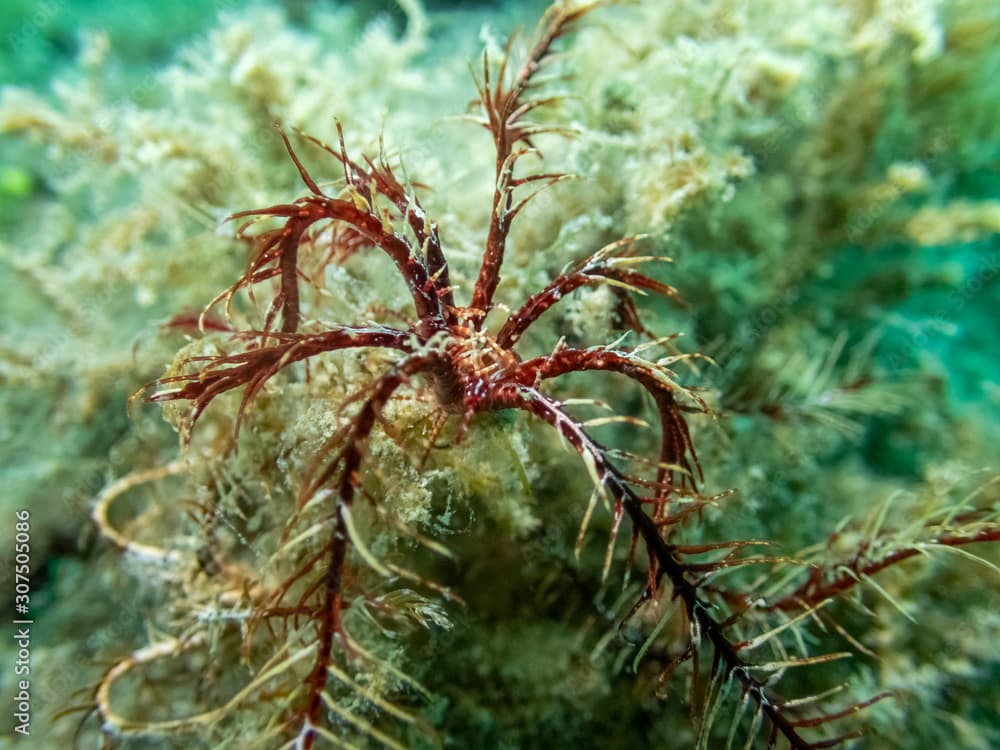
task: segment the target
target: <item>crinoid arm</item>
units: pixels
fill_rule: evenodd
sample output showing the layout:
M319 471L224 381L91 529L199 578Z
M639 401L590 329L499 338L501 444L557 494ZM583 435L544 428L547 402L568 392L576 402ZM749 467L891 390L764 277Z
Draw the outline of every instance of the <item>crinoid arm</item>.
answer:
M183 362L182 366L197 365L192 372L162 378L146 387L154 389L145 399L150 402L185 400L192 402L190 412L185 421L184 435L189 438L191 429L211 402L223 393L245 386L236 418L237 433L247 407L271 377L292 364L324 353L353 348L388 348L406 352L410 350L411 334L383 326L356 327L352 326L337 326L326 331L311 333L248 331L236 334L235 339L254 341L257 345L234 354L194 357Z
M872 587L905 615L913 617L873 580L881 572L917 557L950 554L978 563L994 573L1000 573L1000 568L988 557L976 553L977 545L1000 543L1000 511L985 504L976 504L972 501L988 487L1000 483L1000 476L994 476L958 503L936 507L932 503L930 511L906 513L907 523L894 528L886 521L891 505L903 503L893 495L886 499L859 528L843 528L829 535L825 545L820 545L814 550L809 570L789 591L787 586L773 593L763 592L764 608L772 612L796 612L815 606L817 602L842 597L859 588ZM852 551L845 553L837 548L841 536L856 533L857 541Z
M211 302L207 309L222 301L229 305L236 292L275 277L280 277L280 290L269 307L264 330L270 330L277 315L281 316L281 332L297 332L301 316L299 250L307 235L321 224L350 227L355 245L359 239L385 252L394 263L405 281L419 317L430 325L443 326L448 293L448 275L436 227L427 217L414 194L400 184L382 155L377 162L369 159L364 167L348 158L341 135L341 151L337 152L315 139L308 139L336 157L343 167L346 185L341 198L326 195L304 166L284 130L279 127L279 133L288 152L310 194L288 203L234 213L228 219L248 219L238 232L242 237L252 224L261 219L282 219L284 223L253 238L257 246L242 276L228 289ZM404 220L412 230L412 237L402 236L393 229L396 220Z
M496 153L495 188L491 218L484 252L469 308L480 315L475 322L479 327L492 306L500 275L512 222L521 210L542 188L566 178L562 173L532 173L522 176L515 176L516 167L522 158L535 152L531 139L545 132L566 132L564 128L543 125L526 119L535 110L550 103L558 97L532 95L532 89L538 80L538 75L552 54L555 42L570 32L578 20L602 3L596 1L581 4L555 3L540 21L533 45L515 73L509 75L510 44L495 72L491 70L489 61L484 52L481 78L476 82L482 116L480 122L492 135ZM515 194L518 188L534 185L535 191L519 198Z
M636 354L605 347L594 347L586 349L561 348L549 354L522 362L515 377L522 383L527 385L561 376L570 372L591 371L602 371L618 373L635 381L653 397L659 415L661 430L661 445L657 481L662 484L668 481L675 485L693 487L701 475L701 469L683 412L687 407L706 412L708 407L695 392L685 388L672 379L670 371L661 365L644 359ZM671 471L670 466L678 468Z
M450 284L449 270L443 251L438 225L429 218L414 189L423 186L415 183L401 182L394 172L386 156L384 145L380 138L378 156L374 159L366 155L362 156L363 164L351 158L347 153L342 126L338 123L339 148L335 148L306 133L299 131L300 135L332 156L342 165L347 191L350 195L366 199L371 206L377 196L383 197L391 204L397 217L403 220L414 238L414 245L426 259L427 268L436 291L446 310L454 305L453 291Z
M515 345L526 331L548 310L573 291L585 286L607 285L622 293L630 306L630 318L638 320L638 314L627 295L631 293L645 294L650 291L679 301L679 296L676 289L634 269L636 265L656 261L664 262L670 259L654 256L633 256L629 251L641 237L637 236L622 239L605 246L585 260L571 265L540 291L532 295L515 311L507 319L497 335L497 341L502 346L509 347Z
M815 702L809 699L786 700L774 690L774 684L785 670L822 663L849 655L839 653L755 662L749 652L775 640L776 636L796 623L796 619L754 638L742 641L729 633L740 617L719 618L707 587L702 590L709 577L722 569L787 561L784 557L735 557L735 552L756 542L731 542L714 545L686 547L666 542L659 523L644 511L644 499L633 488L633 479L622 473L608 457L608 451L589 436L582 424L566 413L559 403L530 386L510 382L498 387L483 408L523 410L535 415L555 429L583 459L598 492L611 500L613 517L608 559L624 514L632 522L632 552L640 539L646 551L649 569L647 583L638 603L660 596L663 589L670 589L669 599L679 603L689 623L689 645L669 668L672 672L679 662L694 661L696 674L700 650L709 649L712 657L698 735L698 748L707 748L711 727L718 715L721 702L734 688L740 693L742 706L752 705L753 715L749 729L751 740L765 721L769 727L767 747L774 747L780 735L794 750L811 750L833 747L859 735L850 733L830 739L808 740L801 730L822 727L854 714L889 695L884 693L841 709L806 716L800 714L801 707ZM731 550L722 560L703 563L690 558L717 549ZM730 745L743 711L734 720L730 735ZM812 608L798 618L805 619L813 613Z
M352 417L344 433L336 438L337 451L332 457L320 456L315 473L303 491L304 498L311 498L323 487L331 486L335 504L322 576L321 605L315 610L316 646L314 665L306 681L304 707L301 713L302 720L295 746L307 750L312 747L317 735L317 729L322 726L321 713L325 705L335 711L336 702L325 693L330 676L337 672L333 659L334 638L340 636L345 651L349 653L351 640L342 623L344 568L349 546L353 546L370 565L386 575L392 574L373 558L360 538L352 520L352 508L361 480L362 463L367 453L369 440L383 408L396 391L414 375L428 370L441 356L433 352L421 352L407 355L374 382L366 391L363 403Z

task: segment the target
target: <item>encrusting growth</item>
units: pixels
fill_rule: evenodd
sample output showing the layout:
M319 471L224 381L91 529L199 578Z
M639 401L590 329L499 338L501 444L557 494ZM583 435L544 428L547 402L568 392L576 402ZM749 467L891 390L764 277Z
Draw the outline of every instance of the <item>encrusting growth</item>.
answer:
M604 575L612 561L616 540L627 518L630 538L627 566L644 564L644 585L631 613L657 599L681 611L688 638L662 672L666 681L681 662L693 662L692 699L699 707L698 747L707 747L724 698L736 689L738 697L728 741L740 730L752 741L763 728L768 748L781 741L798 750L833 747L857 733L809 737L809 733L864 709L886 694L838 708L812 710L824 695L786 700L774 687L787 669L839 659L843 654L790 656L778 637L878 570L922 551L918 544L893 550L881 560L856 559L830 568L815 564L807 581L786 595L765 599L715 584L716 573L741 566L795 564L788 557L743 554L764 541L740 540L686 546L675 538L676 527L719 498L700 495L701 469L688 427L687 415L709 412L698 392L681 386L670 367L688 356L649 359L646 354L670 339L658 339L630 348L614 345L573 348L562 339L550 354L524 359L516 345L544 313L577 288L608 285L619 298L623 321L639 335L648 335L629 294L650 292L675 297L675 290L638 269L655 258L634 253L640 236L618 240L575 263L513 310L495 332L486 326L499 284L512 223L536 194L567 176L560 173L522 171L526 156L538 157L532 139L560 129L529 118L556 97L536 93L556 42L599 3L557 3L544 15L527 57L514 69L509 48L495 70L484 54L478 97L482 123L496 145L495 190L482 259L467 306L457 301L437 224L427 215L411 183L398 177L384 156L351 158L342 131L336 147L302 135L340 163L344 183L335 193L327 192L304 166L283 129L279 133L308 193L295 201L235 213L231 218L248 220L238 232L256 244L244 274L208 308L270 281L276 290L259 329L231 331L238 352L189 358L186 372L161 378L145 396L151 402L189 401L184 438L217 396L243 388L235 420L237 434L246 411L271 379L294 364L334 351L365 348L392 351L392 364L346 404L341 429L328 440L302 483L297 508L325 507L325 543L276 588L239 592L238 580L230 585L232 601L250 601L255 611L243 637L249 643L259 628L293 620L295 636L223 707L191 719L138 726L115 715L108 698L114 681L139 663L193 648L205 638L199 633L139 651L109 671L99 687L97 707L108 735L169 733L219 716L296 664L311 664L298 689L287 696L266 740L302 750L321 744L348 746L326 717L333 715L386 747L401 745L376 725L342 707L331 692L332 683L357 687L338 654L364 662L375 659L348 631L341 616L352 602L367 597L349 570L355 556L382 574L405 577L441 593L439 586L372 554L354 520L358 496L376 502L362 487L371 435L385 420L385 407L402 389L425 387L433 395L442 420L457 419L456 444L478 414L507 410L526 412L550 426L580 455L596 487L577 542L581 544L595 501L604 497L613 514ZM404 282L415 312L408 326L328 325L303 319L301 249L325 244L324 264L370 250L387 254ZM656 468L647 476L624 469L622 453L603 447L545 386L568 372L616 372L640 386L656 405L661 433L658 456L633 462ZM975 529L942 528L932 543L952 546L1000 539L1000 527L980 516ZM107 537L126 550L130 543L106 521L113 492L102 500L98 522ZM369 691L364 694L386 713L413 724L418 718ZM277 220L281 225L253 236L247 233L258 220ZM296 539L298 515L288 520L283 538ZM769 615L784 615L776 626L758 629ZM767 645L775 656L757 659L754 652ZM706 654L711 659L706 676L699 664Z

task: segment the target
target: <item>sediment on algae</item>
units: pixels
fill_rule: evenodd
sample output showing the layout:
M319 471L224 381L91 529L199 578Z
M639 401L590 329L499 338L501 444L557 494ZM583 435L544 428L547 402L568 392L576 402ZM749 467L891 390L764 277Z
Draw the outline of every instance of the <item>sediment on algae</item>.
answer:
M878 527L900 545L913 524L971 495L975 509L995 508L997 487L988 483L1000 407L988 313L998 296L996 125L998 11L970 2L744 4L722 1L620 5L602 9L567 42L563 61L570 98L540 116L578 130L574 138L539 141L547 167L579 174L529 206L515 228L501 293L514 301L541 287L568 262L628 233L649 232L653 253L675 257L659 276L681 291L686 307L643 299L644 324L658 333L684 332L683 350L713 356L684 371L684 384L702 386L716 417L690 421L710 491L737 490L685 531L687 541L761 537L816 563L849 554ZM217 585L228 574L274 583L291 572L270 559L296 501L294 481L337 425L338 406L382 365L376 357L336 355L310 365L309 378L275 378L247 412L236 451L231 439L237 396L211 406L193 437L184 471L137 486L114 502L108 523L159 554L125 556L93 531L79 532L105 482L175 461L178 407L123 409L130 393L185 357L228 347L227 334L157 326L179 314L193 315L239 274L248 251L221 218L240 209L288 200L302 192L272 126L275 119L335 143L334 115L357 150L374 155L379 134L413 180L434 188L421 197L438 221L460 279L470 288L489 215L492 169L489 135L457 120L473 93L467 67L484 42L496 60L510 25L499 16L435 15L406 27L381 18L362 28L350 9L314 10L307 26L294 23L275 7L228 10L146 79L116 86L116 48L97 28L79 38L78 59L44 86L4 85L0 101L6 226L0 268L6 290L1 350L5 505L32 508L39 579L35 685L38 741L66 742L77 717L50 722L47 715L81 702L73 693L101 678L102 666L203 622L204 642L123 676L109 697L118 715L152 723L222 706L248 682L232 602L254 594ZM337 692L338 705L404 744L423 746L429 733L404 727L377 700L392 695L451 747L695 744L685 673L657 692L661 664L682 641L680 623L667 620L662 641L634 660L658 619L645 609L619 626L621 570L601 582L608 517L598 508L578 562L573 549L591 486L575 457L525 420L496 417L473 424L462 445L437 450L421 468L415 439L434 410L432 401L391 402L384 417L403 437L375 433L367 482L397 517L450 548L458 563L441 562L373 518L358 518L374 556L402 560L462 595L462 607L418 587L377 589L383 609L351 608L352 627L367 635L384 664L355 677L362 689ZM865 711L872 747L989 747L995 743L997 583L994 571L937 550L884 573L834 613L862 649L851 648L831 629L809 631L810 651L852 649L853 659L804 671L794 689L806 695L845 682L844 706L892 687L900 694ZM404 307L387 263L357 256L327 272L307 316L333 323L366 313L387 322ZM613 295L583 289L547 318L530 346L546 352L563 336L580 345L613 341ZM233 745L266 735L282 694L229 711L221 727L127 740L129 747ZM580 377L559 396L611 401L618 411L649 417L641 396L602 379ZM598 428L605 443L655 453L653 434L615 425ZM344 719L339 728L358 745L378 743ZM322 179L338 176L312 152L303 152ZM82 725L84 746L98 734L92 719ZM407 687L398 670L429 688ZM454 53L437 42L462 40Z

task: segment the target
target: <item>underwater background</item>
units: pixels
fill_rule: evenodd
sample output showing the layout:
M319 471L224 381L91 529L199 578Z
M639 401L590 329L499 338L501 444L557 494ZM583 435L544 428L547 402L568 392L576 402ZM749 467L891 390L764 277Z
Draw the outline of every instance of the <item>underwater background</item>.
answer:
M968 0L642 0L596 9L559 51L567 97L543 116L576 132L539 140L546 167L582 176L543 195L519 221L501 293L518 302L566 265L618 237L648 232L650 253L674 259L655 273L680 292L684 305L644 298L639 304L646 327L710 358L678 370L685 385L701 387L715 414L691 420L708 493L736 492L698 517L687 539L770 539L782 553L813 559L851 554L864 538L906 545L928 519L971 513L996 524L1000 491L1000 6ZM268 576L268 524L294 508L294 476L352 388L370 376L370 362L318 364L312 380L276 384L247 416L237 453L229 443L236 401L209 409L189 446L179 446L182 412L129 400L138 389L225 337L165 323L195 314L238 277L248 257L228 214L293 199L303 192L274 128L275 120L335 143L337 117L353 150L374 154L380 138L427 192L461 283L473 277L489 216L493 159L488 133L465 121L483 48L497 60L511 31L532 29L546 2L111 2L7 0L0 29L0 585L13 609L15 511L31 512L32 718L30 738L18 736L6 709L0 747L100 747L93 691L110 668L135 650L222 616L205 566L167 572L121 555L90 520L95 500L112 481L188 458L192 465L127 493L112 521L130 537L195 558L205 546L204 506L221 518L217 546L232 565ZM374 695L405 693L384 673L358 678L370 693L337 697L365 722L341 725L344 746L481 748L696 747L687 675L668 690L658 681L677 622L625 616L621 571L601 580L609 515L597 519L579 556L573 550L591 488L575 456L526 421L478 424L461 449L442 450L421 470L390 439L378 444L374 482L411 525L450 546L462 565L437 567L395 536L372 530L374 551L412 559L462 596L465 605L379 588L393 616L354 613L387 664L426 685L426 694L406 698L419 723L400 722ZM898 695L863 712L864 736L849 747L982 749L1000 747L1000 552L982 543L953 554L936 550L885 572L835 606L851 644L830 626L795 636L818 651L851 649L856 656L793 678L802 696L845 684L843 706L890 688ZM133 672L110 692L117 715L160 723L225 703L246 675L237 639L214 631L205 652ZM336 321L399 315L400 295L382 264L356 259L328 271L311 316ZM255 700L178 734L123 730L114 748L275 746L271 700ZM561 336L580 346L618 339L609 293L578 291L529 346L547 352ZM620 412L642 416L649 405L612 382L580 376L559 395L613 402ZM652 437L612 424L598 433L603 442L648 454ZM0 639L1 705L13 704L16 643ZM646 662L636 654L654 627L669 642ZM330 158L302 150L319 177L336 179ZM394 420L423 419L403 403ZM726 745L725 721L707 747Z

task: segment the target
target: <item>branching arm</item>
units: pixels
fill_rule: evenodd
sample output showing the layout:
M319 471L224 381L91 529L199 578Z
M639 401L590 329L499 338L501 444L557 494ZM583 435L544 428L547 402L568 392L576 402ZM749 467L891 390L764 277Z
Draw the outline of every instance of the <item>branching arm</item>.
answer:
M315 728L322 725L321 716L325 691L331 667L334 637L343 631L341 620L341 591L347 547L352 537L351 512L355 494L361 481L360 468L367 451L370 437L380 413L397 389L406 383L412 375L425 370L434 363L439 355L432 353L415 353L404 358L378 379L370 388L368 397L351 420L347 436L339 452L311 482L306 492L314 493L322 486L333 483L337 500L336 510L331 525L329 550L323 587L323 605L318 615L316 659L307 681L308 695L298 747L310 750L316 737Z
M515 377L523 384L530 385L571 372L588 371L607 371L620 373L640 384L653 398L659 414L662 435L659 462L664 465L678 466L683 470L678 477L672 477L668 469L661 467L658 471L657 482L662 483L668 479L674 484L694 486L695 479L701 479L701 470L681 405L677 401L678 395L691 400L699 411L707 411L707 406L695 395L672 380L666 368L629 353L598 347L587 349L563 348L552 353L522 362Z
M512 383L499 387L486 407L496 409L515 408L534 414L552 426L581 456L600 491L606 493L633 523L633 537L641 538L649 556L650 582L644 597L653 596L665 578L672 588L674 600L680 601L697 637L692 637L692 645L682 660L692 659L707 639L714 654L710 679L722 681L736 680L742 694L756 706L756 712L772 726L769 747L780 734L794 750L811 750L835 746L855 735L847 735L832 740L808 741L798 729L819 727L860 710L885 696L881 695L842 710L809 718L791 716L792 703L787 704L771 690L767 676L782 668L818 663L841 655L823 656L787 661L781 664L758 664L746 659L742 653L770 639L773 634L766 634L750 645L731 641L725 631L733 622L716 620L713 605L700 590L697 578L684 560L682 548L665 541L656 522L643 509L642 499L631 489L626 479L607 457L607 452L588 435L580 423L564 412L558 404L533 388ZM751 558L745 562L751 564L756 561ZM763 671L764 677L754 676Z
M148 402L188 400L193 401L186 425L186 438L202 413L217 396L241 386L246 386L237 415L236 428L237 433L246 408L269 379L289 365L325 352L362 347L389 348L406 352L410 350L412 336L405 332L385 327L365 327L340 326L318 333L278 333L263 331L240 334L240 338L258 338L264 342L277 342L229 355L190 358L189 362L208 362L202 368L188 374L165 377L150 385L157 390L145 397Z
M631 267L646 262L668 259L648 256L638 257L619 254L621 249L632 245L637 238L629 237L606 246L576 267L559 274L548 286L532 296L507 319L497 336L497 341L501 346L510 347L516 344L525 331L545 312L568 294L583 286L609 285L623 293L632 292L643 294L650 292L679 299L676 289L635 270Z
M289 154L311 194L291 203L237 212L229 219L249 219L240 230L240 235L259 218L283 218L285 223L254 238L258 245L241 277L228 289L211 302L206 310L223 300L228 305L237 291L280 275L280 291L268 311L265 330L270 330L273 318L281 311L281 332L296 332L300 317L299 270L299 248L308 232L325 221L350 226L364 240L385 252L395 263L413 299L418 317L430 335L444 325L443 304L437 286L445 269L435 228L431 225L424 229L424 219L417 221L419 206L410 206L404 213L413 225L419 223L418 242L422 237L424 247L439 266L432 273L422 248L413 246L409 240L396 234L389 214L376 205L375 193L383 194L393 202L404 201L406 194L387 168L382 173L372 163L372 174L363 173L343 152L337 158L343 163L348 183L349 200L326 196L304 167L283 131L279 131ZM367 193L362 193L359 187L368 187Z
M476 82L483 113L482 123L492 134L496 151L495 188L490 224L485 249L469 308L481 314L475 322L478 327L492 305L493 297L500 280L500 274L512 221L530 197L515 203L514 190L522 185L538 182L551 184L565 177L561 174L537 174L516 179L514 172L519 159L533 151L531 138L541 133L563 130L529 122L524 118L537 108L552 101L553 97L526 97L535 76L552 51L553 43L569 32L577 20L598 6L599 1L575 5L567 4L552 5L540 22L535 43L511 81L507 81L507 66L510 55L509 47L496 72L496 82L492 80L489 62L484 54L482 79ZM522 141L527 147L518 147Z

